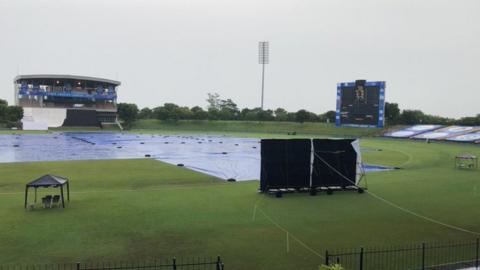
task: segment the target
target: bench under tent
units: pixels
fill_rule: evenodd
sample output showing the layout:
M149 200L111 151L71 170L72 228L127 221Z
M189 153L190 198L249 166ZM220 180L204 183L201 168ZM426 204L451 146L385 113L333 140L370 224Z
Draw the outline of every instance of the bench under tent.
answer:
M35 193L34 197L35 203L37 200L37 189L41 187L46 188L52 187L55 188L60 188L60 193L59 197L54 196L53 196L51 201L48 203L54 202L53 199L55 197L57 202L61 200L62 207L65 208L64 187L66 185L67 196L67 200L70 201L69 183L67 178L51 175L45 175L26 184L25 193L25 200L24 207L27 208L28 198L28 193L30 188L34 188Z

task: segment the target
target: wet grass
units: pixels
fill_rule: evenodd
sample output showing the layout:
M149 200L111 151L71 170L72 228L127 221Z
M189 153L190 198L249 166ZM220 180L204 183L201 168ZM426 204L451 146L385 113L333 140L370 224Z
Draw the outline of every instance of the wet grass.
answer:
M295 132L299 134L328 136L357 137L376 135L381 133L382 129L342 127L338 128L333 123L315 123L307 122L303 123L289 122L281 122L267 121L263 122L251 121L219 121L197 120L167 121L163 121L153 119L139 120L133 124L133 130L145 130L161 132L164 131L177 131L200 132L204 134L211 131L228 133L232 132L270 134L285 134Z
M306 194L288 194L279 199L257 193L258 181L230 183L182 168L147 159L132 160L79 161L0 164L0 263L42 263L114 261L134 261L161 258L221 255L229 269L318 269L325 249L366 246L389 246L423 242L437 242L472 239L476 236L449 228L408 214L390 206L369 195L346 192L328 196L324 194L313 197ZM361 141L362 147L371 149L363 155L367 163L400 166L402 170L369 174L366 179L369 191L410 210L436 220L474 231L480 231L480 221L477 216L480 199L480 172L453 169L453 157L466 151L480 156L480 148L472 145L431 143L367 138ZM71 179L72 200L66 209L37 209L29 212L23 209L24 187L27 182L46 173L59 174ZM39 195L51 194L55 190L41 189ZM290 234L289 248L287 253L286 230ZM264 136L275 136L270 134L258 134Z

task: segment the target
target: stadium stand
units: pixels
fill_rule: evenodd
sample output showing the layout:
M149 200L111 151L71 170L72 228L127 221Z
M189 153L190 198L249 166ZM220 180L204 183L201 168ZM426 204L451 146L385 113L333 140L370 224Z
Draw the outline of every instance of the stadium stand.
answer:
M22 120L24 129L33 130L42 130L64 126L102 126L102 124L118 124L117 111L117 88L120 84L120 82L107 79L72 75L38 74L36 75L20 75L14 78L15 90L15 104L24 108L24 116Z
M415 125L413 126L412 126L393 131L390 131L384 134L385 137L404 138L409 138L416 135L430 131L443 127L440 125Z
M447 141L465 142L476 143L480 143L480 130L478 130L470 133L459 135L454 136L447 139Z
M459 135L461 135L475 131L480 129L478 127L464 126L450 126L446 127L427 132L416 135L411 138L418 139L425 139L442 140Z
M436 140L440 141L441 140L463 142L469 142L480 143L480 127L474 126L452 126L444 127L440 125L416 125L408 127L397 130L387 132L382 136L386 137L397 138L406 138L420 140Z

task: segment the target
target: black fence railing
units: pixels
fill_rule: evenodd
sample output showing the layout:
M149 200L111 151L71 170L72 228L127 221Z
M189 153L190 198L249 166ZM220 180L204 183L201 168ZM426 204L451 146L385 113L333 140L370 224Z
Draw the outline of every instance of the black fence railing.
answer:
M215 258L191 258L187 259L183 258L179 259L174 258L170 260L156 260L140 262L115 262L93 263L79 263L57 264L12 264L0 265L0 270L224 270L224 264L219 256Z
M428 244L424 243L400 247L380 248L365 248L337 250L333 252L326 250L325 257L325 265L339 264L346 270L430 270L453 270L471 267L475 267L479 269L480 263L479 259L480 245L479 238L474 241L464 242L455 242L444 244Z

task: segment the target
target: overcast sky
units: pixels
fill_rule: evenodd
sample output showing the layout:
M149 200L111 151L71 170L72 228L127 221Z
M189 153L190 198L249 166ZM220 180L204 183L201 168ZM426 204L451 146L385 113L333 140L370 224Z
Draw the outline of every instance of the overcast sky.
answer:
M0 0L0 97L13 103L13 78L18 74L54 73L93 76L120 80L119 101L136 103L141 107L155 107L168 101L187 106L206 105L207 92L218 92L223 98L231 98L241 107L256 107L260 105L261 66L257 63L258 40L270 40L271 63L266 67L265 108L281 107L294 111L302 108L318 113L335 109L336 83L358 79L387 81L386 95L389 102L396 102L404 109L420 109L427 113L453 117L480 114L480 0L201 0L9 0Z

